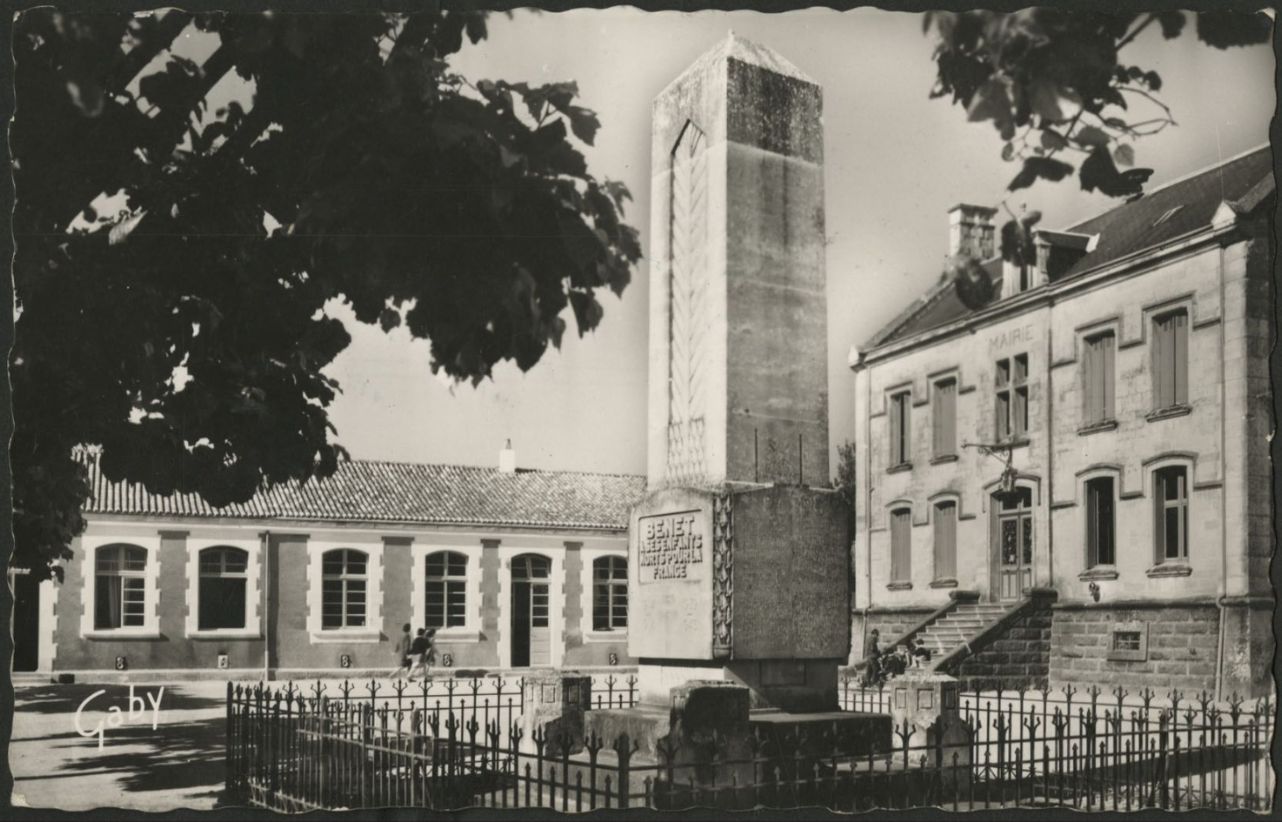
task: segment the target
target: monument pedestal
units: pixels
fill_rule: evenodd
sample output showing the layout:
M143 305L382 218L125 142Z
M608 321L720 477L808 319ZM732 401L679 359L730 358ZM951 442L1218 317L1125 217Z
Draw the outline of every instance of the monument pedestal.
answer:
M559 752L562 745L568 743L570 754L582 751L585 734L585 714L590 706L591 692L591 677L571 671L545 670L533 670L524 677L524 706L519 722L521 733L520 750L524 753L535 753L539 746L539 740L543 740L545 754L551 751Z

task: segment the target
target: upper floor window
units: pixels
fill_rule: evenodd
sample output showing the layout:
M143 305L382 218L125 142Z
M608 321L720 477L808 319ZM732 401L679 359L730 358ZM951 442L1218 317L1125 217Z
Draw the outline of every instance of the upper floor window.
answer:
M452 551L439 551L426 556L426 628L437 628L463 627L466 622L466 604L467 558L464 554Z
M1085 424L1099 423L1114 419L1114 379L1115 335L1111 331L1087 338L1084 342L1083 359L1084 417Z
M1153 322L1152 367L1152 380L1154 399L1154 408L1158 410L1186 404L1188 400L1187 372L1188 316L1186 311L1182 309L1156 317Z
M1112 477L1096 477L1085 482L1086 504L1087 567L1115 564L1115 526L1114 503L1114 481Z
M933 456L937 458L956 455L956 409L957 381L953 379L944 379L934 384L932 395L932 412Z
M627 558L616 556L598 557L593 563L593 631L623 630L627 628L628 589L627 584Z
M368 556L363 552L352 549L336 549L325 552L322 558L322 629L365 627L366 621Z
M1020 439L1025 435L1028 427L1028 355L1024 353L996 361L996 414L997 426L996 435L999 440Z
M934 575L937 580L956 578L956 546L957 506L954 501L939 502L934 509Z
M246 628L248 560L248 552L228 545L203 549L199 552L198 629L203 630Z
M1157 562L1186 560L1188 556L1188 503L1187 470L1184 466L1171 466L1154 471L1156 556Z
M891 559L890 582L903 582L911 580L911 510L907 508L898 508L890 512Z
M890 435L890 467L907 464L910 460L911 453L910 444L910 434L911 394L907 391L903 391L890 396L889 401Z
M94 628L107 630L131 627L143 627L146 623L146 583L147 549L132 545L109 545L97 549L95 559Z

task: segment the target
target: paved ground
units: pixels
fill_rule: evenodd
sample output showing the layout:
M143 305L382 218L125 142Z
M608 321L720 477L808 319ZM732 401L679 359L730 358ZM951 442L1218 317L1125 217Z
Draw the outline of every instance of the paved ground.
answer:
M222 791L226 684L217 681L163 685L134 685L134 714L130 716L130 686L90 684L15 686L16 710L9 756L15 779L14 804L69 810L115 807L154 811L182 808L210 809L216 806ZM91 733L102 723L102 748L97 735L85 737L80 732ZM152 702L159 699L159 710L153 713Z

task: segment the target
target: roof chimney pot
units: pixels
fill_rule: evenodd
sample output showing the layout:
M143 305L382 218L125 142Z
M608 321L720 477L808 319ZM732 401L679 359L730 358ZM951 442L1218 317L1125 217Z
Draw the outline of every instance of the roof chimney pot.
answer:
M994 258L997 252L996 243L996 229L993 219L997 209L971 204L958 204L948 210L949 222L949 257L964 255L982 262Z
M500 451L499 460L499 469L500 473L512 474L516 472L516 461L515 452L512 447L510 438L506 440L504 448Z

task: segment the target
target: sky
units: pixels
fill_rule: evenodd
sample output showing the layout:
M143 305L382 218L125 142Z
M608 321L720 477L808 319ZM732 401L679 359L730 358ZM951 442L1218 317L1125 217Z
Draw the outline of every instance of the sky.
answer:
M650 103L665 85L730 31L778 51L823 87L824 100L830 419L831 446L853 438L853 377L847 366L848 354L939 279L947 249L947 209L958 202L997 205L1017 167L1000 159L1001 142L989 123L967 123L964 110L928 95L934 79L933 40L923 35L920 15L868 9L841 11L656 13L617 8L554 13L521 11L491 18L489 39L463 49L452 65L467 77L533 82L578 81L581 104L597 111L603 126L585 153L595 176L624 181L634 195L625 215L649 247ZM428 343L357 323L339 306L332 312L346 320L354 341L327 370L344 388L330 411L338 439L355 458L492 466L509 438L522 468L630 473L645 472L648 265L643 259L621 299L601 292L605 315L598 329L581 339L568 332L560 351L551 349L529 373L505 363L481 386L453 385L431 374ZM1150 189L1267 142L1275 102L1273 52L1266 46L1217 51L1187 36L1166 42L1152 26L1123 53L1130 62L1156 70L1165 81L1161 96L1179 125L1136 143L1136 166L1155 168ZM1100 194L1086 194L1073 179L1055 185L1043 182L1006 199L1011 209L1041 210L1044 228L1063 228L1118 204Z

